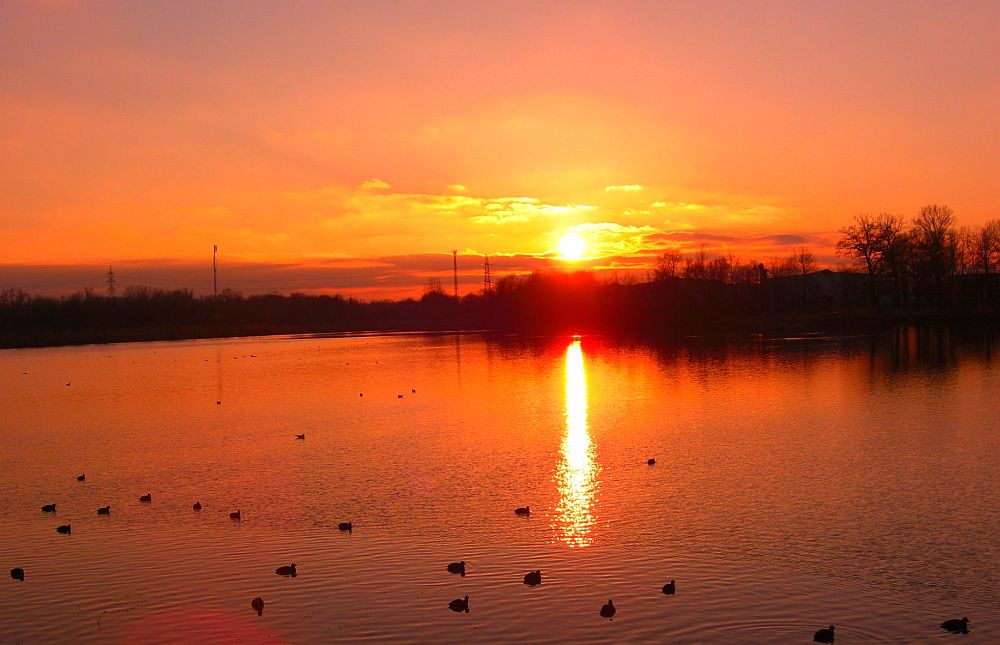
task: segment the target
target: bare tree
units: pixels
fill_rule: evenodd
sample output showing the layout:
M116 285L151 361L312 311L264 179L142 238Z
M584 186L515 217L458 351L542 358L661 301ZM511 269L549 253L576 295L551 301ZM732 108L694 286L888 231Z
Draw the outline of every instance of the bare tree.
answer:
M953 211L946 205L929 205L922 208L918 215L912 222L910 238L918 281L922 282L931 302L939 302L943 299L945 283L950 276L954 274L957 248L957 234L954 228L955 220Z
M992 220L971 234L971 248L974 259L975 268L985 274L990 274L1000 263L1000 220Z
M661 281L675 277L683 255L677 249L672 249L665 252L658 257L654 269L654 280Z

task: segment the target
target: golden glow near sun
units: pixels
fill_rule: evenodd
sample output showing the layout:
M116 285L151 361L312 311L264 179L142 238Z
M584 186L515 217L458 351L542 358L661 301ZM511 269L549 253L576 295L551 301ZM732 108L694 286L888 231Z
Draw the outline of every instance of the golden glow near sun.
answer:
M558 252L562 259L572 261L580 260L584 255L586 248L585 242L581 236L575 233L565 233L560 240L558 248Z

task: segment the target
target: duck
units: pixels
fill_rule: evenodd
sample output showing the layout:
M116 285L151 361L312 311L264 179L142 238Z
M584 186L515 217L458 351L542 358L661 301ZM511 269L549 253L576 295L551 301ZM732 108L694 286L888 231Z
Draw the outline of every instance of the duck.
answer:
M97 509L97 514L100 515L109 515L110 513L110 506L104 506L106 507L101 507Z
M834 626L831 625L827 628L818 630L814 635L813 640L820 643L834 643L835 638L834 631Z
M200 510L202 509L202 505L200 501L196 501L192 506L193 510Z
M257 613L261 617L264 606L264 600L260 597L255 597L251 602L251 606Z
M467 595L462 599L457 599L453 600L449 603L449 607L452 611L457 612L462 612L469 613L469 596Z
M306 436L305 433L301 433L303 434L295 434L295 438L299 440L305 440Z
M397 394L397 399L403 399L404 397L404 395L402 394Z
M966 616L961 619L950 619L945 621L940 625L942 629L954 632L967 632L968 630L969 619Z
M514 514L522 516L530 516L530 506L526 506L524 507L519 507L515 509Z
M143 495L139 497L139 501L142 502L151 502L151 493L147 493L146 495Z
M40 509L44 512L55 512L56 510L56 504L52 503L54 504L50 504L44 505Z
M601 617L608 618L613 618L616 612L616 609L611 599L609 599L607 604L603 605L600 611Z
M231 512L229 515L230 519L237 520L241 520L241 512L242 511L238 510L234 512Z
M71 525L61 525L56 528L56 531L61 534L71 534Z
M649 466L655 465L656 461L655 458L651 458L647 459L647 465L651 465Z
M10 570L10 574L12 579L18 580L23 582L25 578L24 568L17 567Z
M274 572L279 575L295 577L297 575L296 564L292 563L288 566L284 566L278 567Z
M540 570L534 570L536 571L531 571L524 576L523 581L525 585L533 586L541 584L542 580Z
M447 570L451 573L465 575L465 561L461 561L459 562L453 562L447 565Z
M85 481L86 477L85 474L81 474L76 477L77 481Z
M338 524L338 530L343 531L352 532L353 526L352 522L342 522Z
M662 593L666 595L673 595L676 593L675 580L672 579L669 583L665 584L662 589Z
M416 393L416 389L411 388L411 394L415 394Z

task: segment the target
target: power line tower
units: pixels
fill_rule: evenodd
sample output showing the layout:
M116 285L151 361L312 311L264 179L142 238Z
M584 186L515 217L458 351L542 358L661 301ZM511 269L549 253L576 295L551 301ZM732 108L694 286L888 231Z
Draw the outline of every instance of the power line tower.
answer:
M483 287L484 293L490 293L492 290L492 285L490 267L490 263L487 253L484 257L484 270Z
M115 274L112 269L110 264L106 276L106 292L109 297L114 297L116 293L116 289L117 283Z
M217 269L216 254L217 256L218 246L213 243L213 297L217 298L218 296Z
M452 249L453 257L453 272L454 292L454 296L457 302L459 299L458 285L457 270L457 249Z

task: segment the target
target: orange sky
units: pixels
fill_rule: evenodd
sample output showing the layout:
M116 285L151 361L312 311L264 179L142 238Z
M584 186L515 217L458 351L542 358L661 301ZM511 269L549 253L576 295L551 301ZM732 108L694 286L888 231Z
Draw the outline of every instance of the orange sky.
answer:
M806 246L829 259L837 228L857 212L886 210L910 216L926 202L949 203L966 226L1000 216L995 177L1000 161L1000 4L994 3L497 2L195 3L12 2L0 4L0 286L52 292L102 283L101 267L114 262L123 281L208 289L203 263L218 242L225 266L244 291L348 289L364 295L415 293L427 277L450 269L450 248L461 250L467 288L478 282L479 253L497 254L501 269L528 270L544 265L566 230L578 231L587 241L591 267L641 267L666 247L698 247L766 259Z

